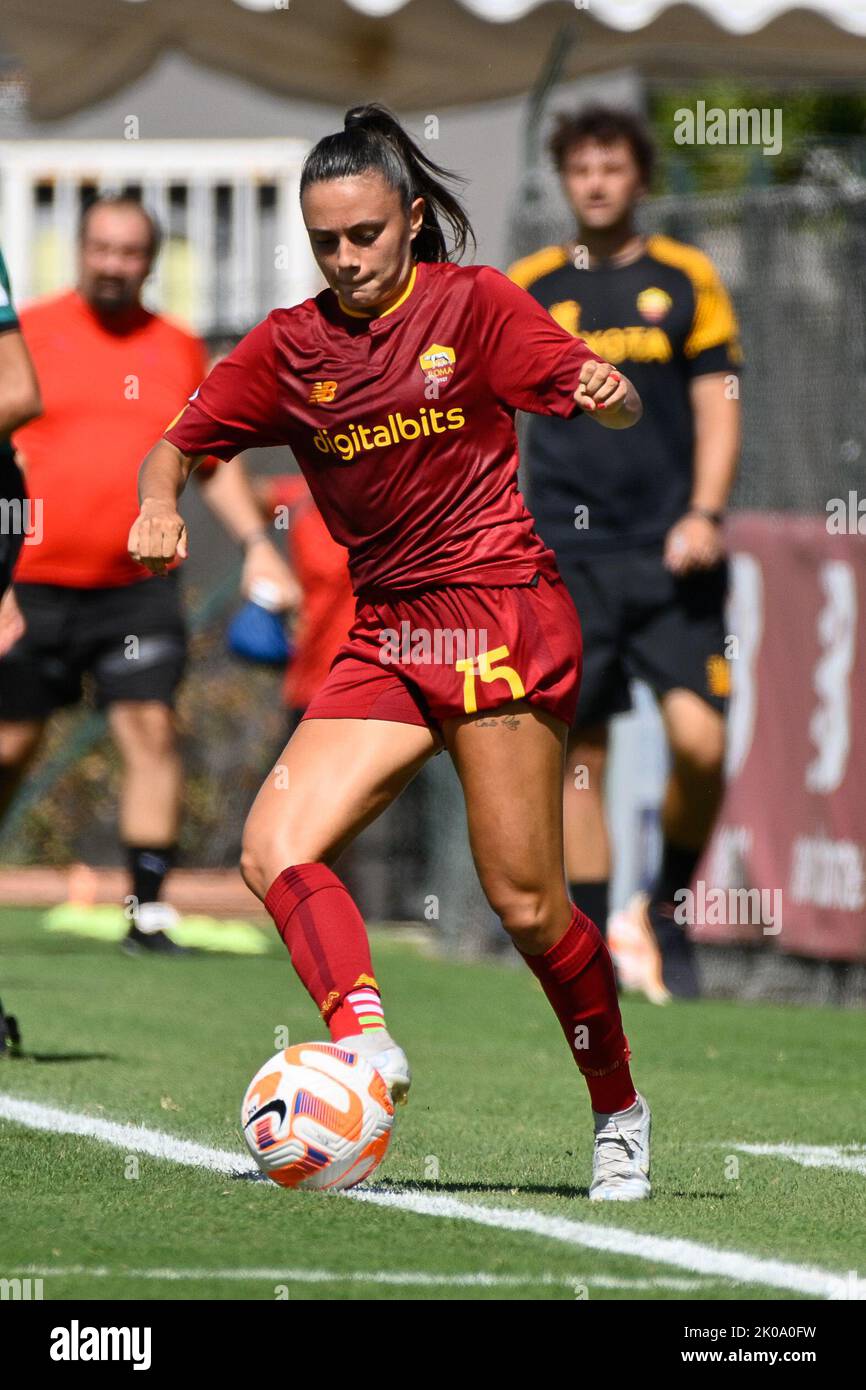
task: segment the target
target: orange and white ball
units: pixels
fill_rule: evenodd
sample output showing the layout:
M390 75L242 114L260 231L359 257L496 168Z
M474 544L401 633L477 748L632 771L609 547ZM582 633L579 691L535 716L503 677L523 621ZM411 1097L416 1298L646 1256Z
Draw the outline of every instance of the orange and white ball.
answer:
M242 1133L253 1156L262 1171L275 1182L284 1187L339 1190L349 1188L369 1177L387 1152L395 1111L384 1080L365 1058L331 1043L304 1043L277 1053L256 1073L245 1094L241 1112Z

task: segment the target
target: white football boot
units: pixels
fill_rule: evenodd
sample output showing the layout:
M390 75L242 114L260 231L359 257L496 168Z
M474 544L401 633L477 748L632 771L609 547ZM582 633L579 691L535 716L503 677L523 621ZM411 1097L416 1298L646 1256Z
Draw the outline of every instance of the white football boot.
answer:
M360 1054L379 1072L386 1084L395 1105L406 1105L411 1084L411 1072L405 1052L396 1044L387 1031L378 1029L369 1032L342 1038L337 1046Z
M664 981L662 954L649 917L649 895L643 891L633 895L625 908L612 914L608 922L607 940L621 988L626 991L642 991L650 1003L664 1006L673 998Z
M651 1112L645 1099L638 1093L636 1101L629 1109L611 1114L593 1113L595 1129L595 1143L593 1161L593 1174L589 1195L590 1201L634 1201L650 1196L650 1158Z
M176 943L168 933L170 929L178 925L181 919L177 910L171 905L162 901L137 904L128 933L121 943L121 949L127 954L135 956L148 953L177 956L195 954L191 950Z

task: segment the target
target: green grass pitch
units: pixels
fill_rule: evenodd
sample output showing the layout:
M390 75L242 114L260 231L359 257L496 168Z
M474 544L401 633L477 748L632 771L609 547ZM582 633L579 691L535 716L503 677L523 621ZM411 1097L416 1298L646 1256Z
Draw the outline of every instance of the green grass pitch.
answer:
M409 1053L415 1077L410 1105L398 1115L389 1155L373 1180L376 1189L456 1198L469 1207L535 1213L618 1230L625 1244L603 1252L530 1231L370 1204L342 1196L297 1193L147 1156L130 1165L128 1152L90 1137L41 1131L0 1119L0 1278L39 1273L46 1298L369 1299L798 1299L811 1295L675 1266L629 1248L645 1235L699 1242L701 1247L845 1274L863 1257L865 1165L805 1167L778 1155L749 1155L737 1144L863 1145L861 1018L852 1012L711 1002L655 1008L631 997L622 1003L636 1080L654 1112L653 1199L639 1204L590 1204L591 1116L586 1090L540 989L528 972L496 963L472 965L432 959L412 943L374 934L374 958L391 1030ZM127 959L115 946L45 933L38 911L6 911L1 918L0 999L21 1020L26 1056L0 1063L0 1097L17 1097L124 1124L136 1124L219 1149L240 1151L239 1102L252 1073L276 1050L275 1028L286 1026L292 1043L324 1036L321 1024L277 940L264 957L204 956L179 960Z

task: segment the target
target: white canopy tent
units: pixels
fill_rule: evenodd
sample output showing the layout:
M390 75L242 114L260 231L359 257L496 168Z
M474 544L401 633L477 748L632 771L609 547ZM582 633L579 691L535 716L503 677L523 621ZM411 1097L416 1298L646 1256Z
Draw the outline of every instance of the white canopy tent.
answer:
M166 52L179 51L205 66L231 73L282 95L342 105L375 97L399 109L419 110L508 96L531 88L564 24L573 29L560 80L629 67L645 77L688 81L718 73L771 80L861 81L866 75L866 2L860 0L718 0L456 0L255 0L4 0L0 14L0 50L21 65L28 77L30 112L37 121L51 121L95 104L139 78Z

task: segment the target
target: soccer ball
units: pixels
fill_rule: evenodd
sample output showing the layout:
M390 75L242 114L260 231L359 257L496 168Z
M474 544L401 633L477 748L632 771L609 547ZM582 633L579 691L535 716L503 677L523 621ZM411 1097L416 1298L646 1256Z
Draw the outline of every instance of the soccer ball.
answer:
M314 1042L297 1045L279 1052L260 1068L249 1085L242 1104L241 1122L244 1138L257 1164L269 1178L285 1188L348 1189L367 1178L382 1160L388 1148L395 1111L385 1081L364 1057L331 1043Z

